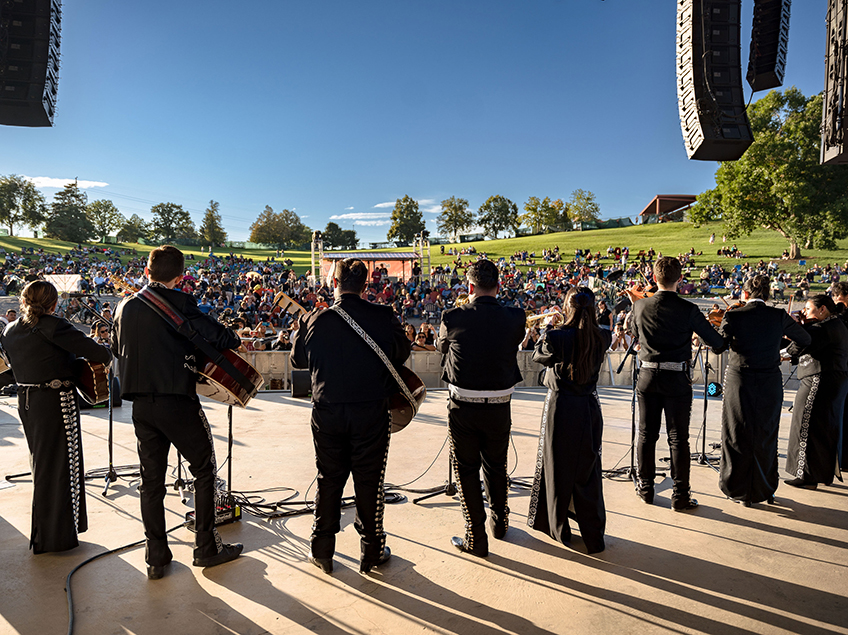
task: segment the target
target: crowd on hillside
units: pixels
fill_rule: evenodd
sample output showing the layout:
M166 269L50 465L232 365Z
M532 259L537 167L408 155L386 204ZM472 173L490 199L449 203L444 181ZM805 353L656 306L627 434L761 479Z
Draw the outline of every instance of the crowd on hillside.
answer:
M291 260L271 257L261 261L234 254L219 254L195 260L190 255L181 288L196 297L201 310L238 330L249 349L289 348L288 337L293 317L273 301L280 291L307 310L332 304L332 289L307 275L294 273ZM600 292L599 317L613 329L624 320L626 311L620 300L625 286L651 286L653 260L664 255L652 249L632 254L628 248L609 246L606 250L578 249L567 262L557 245L538 253L521 251L495 261L501 272L501 302L538 314L560 306L566 291L574 285L587 285ZM5 253L5 262L0 264L0 295L15 293L28 281L50 274L78 274L81 278L77 291L97 296L130 292L144 284L145 260L133 250L78 246L65 255L35 250ZM442 312L468 293L464 272L470 261L487 257L485 253L457 251L451 264L435 266L428 277L416 263L407 282L389 278L386 266L376 265L366 293L368 301L392 305L402 321L414 325L409 332L410 339L424 350L432 346L435 330L425 325L437 324ZM692 296L711 296L726 291L730 298L738 298L745 280L761 272L771 277L774 299L805 298L812 283L834 283L847 274L848 264L812 265L804 273L790 274L781 269L779 260L698 266L696 260L703 262L703 254L692 250L678 255L686 273L679 293ZM65 297L59 309L90 322L77 300ZM530 349L539 329L530 329L525 345ZM120 259L130 256L126 265Z

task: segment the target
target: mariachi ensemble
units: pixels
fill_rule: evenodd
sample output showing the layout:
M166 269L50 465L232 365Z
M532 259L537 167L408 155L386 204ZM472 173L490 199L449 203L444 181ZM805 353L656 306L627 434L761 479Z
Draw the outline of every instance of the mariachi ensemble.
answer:
M569 289L558 312L533 347L532 359L543 366L544 399L527 525L569 547L576 527L589 554L604 551L606 518L601 460L604 418L596 383L615 336L639 360L634 386L638 424L634 440L633 480L637 497L646 504L654 504L657 447L664 418L670 457L672 511L693 513L699 506L691 491L689 434L693 394L691 378L693 336L716 354L726 353L718 487L728 499L745 506L773 502L780 486L812 489L833 484L848 461L844 426L848 380L848 283L807 299L799 318L770 304L770 279L759 274L744 282L741 303L712 320L676 292L683 274L677 258L659 258L653 266L653 293L631 293L632 311L627 334L613 332L594 292L585 286ZM173 444L187 461L195 480L195 544L192 565L214 567L238 558L244 545L224 543L215 527L217 465L209 424L199 397L198 376L209 372L208 362L237 378L237 389L252 397L262 382L244 381L246 363L235 353L241 343L235 333L200 311L193 297L174 288L184 274L184 255L172 246L152 250L145 273L149 283L118 305L108 345L102 345L53 313L59 299L55 288L46 281L31 281L21 292L21 315L0 334L0 343L18 389L18 409L31 459L33 486L30 547L35 554L73 549L88 526L77 384L78 362L116 368L125 400L130 400L141 468L140 494L148 579L166 576L172 559L165 527L164 499L168 452ZM318 474L309 562L332 575L345 485L353 479L361 574L367 574L392 559L384 528L386 468L392 433L411 419L427 392L405 367L412 345L393 309L363 299L370 274L362 260L338 260L332 274L333 304L298 316L291 343L291 365L309 373L312 400L311 425ZM433 346L442 356L441 376L447 387L447 423L452 468L465 524L450 542L459 552L481 558L488 556L493 540L508 540L510 517L507 467L514 389L522 380L516 354L529 340L526 313L499 302L500 271L492 261L480 259L468 265L468 300L443 312ZM780 463L777 440L785 386L780 364L791 359L798 379L785 462ZM781 467L790 477L780 481Z

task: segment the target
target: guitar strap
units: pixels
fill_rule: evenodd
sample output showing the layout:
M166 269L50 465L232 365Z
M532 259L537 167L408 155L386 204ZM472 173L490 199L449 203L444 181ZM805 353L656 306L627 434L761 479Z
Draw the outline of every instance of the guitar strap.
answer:
M204 354L229 375L245 390L252 394L254 387L247 377L226 358L221 351L216 350L202 335L192 328L188 320L171 304L162 296L148 286L145 286L134 295L151 308L181 335L189 340Z
M354 319L337 304L335 304L329 309L334 311L342 317L347 323L378 355L392 375L412 408L417 414L417 404L415 399L408 387L383 351L364 329L362 329Z

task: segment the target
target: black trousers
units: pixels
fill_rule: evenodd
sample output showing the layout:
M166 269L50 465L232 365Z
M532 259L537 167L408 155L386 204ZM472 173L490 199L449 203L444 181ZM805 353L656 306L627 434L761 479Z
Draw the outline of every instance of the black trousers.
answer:
M335 536L340 531L342 495L349 476L353 475L356 509L355 527L361 538L361 560L376 560L382 553L386 539L383 528L384 506L384 483L391 425L388 400L379 400L358 403L336 404L313 403L311 422L318 474L313 530L311 540L312 555L317 558L331 558L335 551Z
M172 556L167 544L164 505L166 490L165 483L169 451L172 443L189 464L189 468L194 478L195 526L195 557L208 557L217 554L221 548L221 541L215 528L215 489L216 467L213 442L208 422L197 397L181 395L157 395L134 396L132 418L136 433L141 472L140 498L142 519L147 540L146 561L149 565L162 566L171 561Z
M507 522L509 511L507 500L508 483L507 470L507 457L511 424L511 410L509 402L501 404L483 404L463 402L450 399L448 407L449 430L456 478L466 524L466 541L470 547L483 549L487 547L487 536L485 528L486 515L480 483L480 471L482 466L484 485L493 522Z
M673 485L672 501L687 501L690 494L690 470L689 428L691 415L692 390L688 374L684 372L642 368L639 373L637 385L637 396L640 418L636 445L638 488L642 491L653 490L656 471L656 444L659 438L662 416L664 412L671 460L670 468Z

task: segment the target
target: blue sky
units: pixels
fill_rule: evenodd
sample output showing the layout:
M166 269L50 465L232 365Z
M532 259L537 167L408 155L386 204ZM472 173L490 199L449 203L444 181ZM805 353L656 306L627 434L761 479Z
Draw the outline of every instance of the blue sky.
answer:
M522 204L531 196L567 199L577 187L595 192L604 218L636 216L655 194L696 194L712 186L716 163L688 161L682 141L677 108L675 65L676 3L669 0L493 0L481 1L259 0L247 2L65 0L59 99L54 128L34 129L0 126L0 174L24 174L43 184L76 177L90 183L89 199L110 198L126 216L136 213L149 220L151 206L162 201L183 204L198 224L210 198L220 202L223 221L231 239L244 241L263 206L294 209L311 228L323 228L330 219L357 231L362 242L384 240L393 202L406 194L418 200L433 234L440 201L451 196L467 198L473 210L496 193ZM796 0L793 5L785 86L796 86L807 96L823 90L826 0ZM746 67L753 0L743 0L743 74ZM46 186L41 189L50 201L57 188Z

